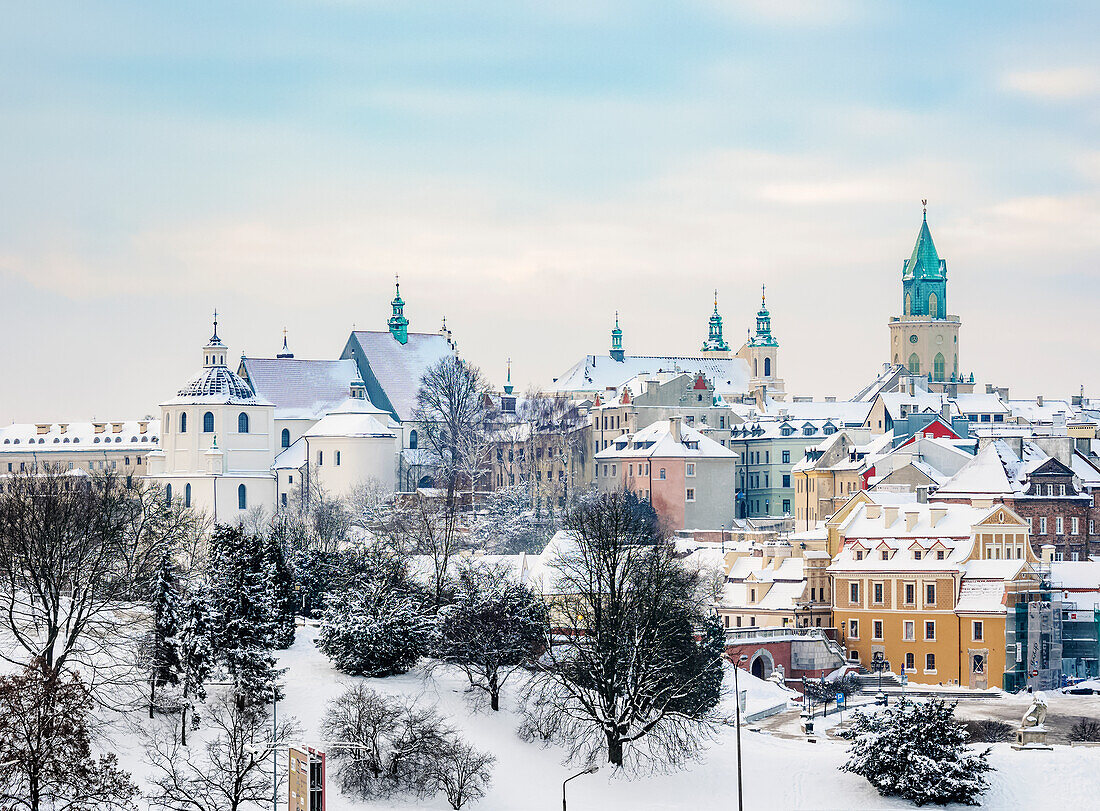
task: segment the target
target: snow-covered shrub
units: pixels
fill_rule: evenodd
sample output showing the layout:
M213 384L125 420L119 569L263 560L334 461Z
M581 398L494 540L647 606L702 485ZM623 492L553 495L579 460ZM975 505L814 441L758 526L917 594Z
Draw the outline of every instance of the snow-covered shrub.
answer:
M369 582L340 593L326 595L326 605L317 644L339 670L350 674L378 677L404 673L414 666L420 658L429 652L434 635L434 621L416 596Z
M496 758L489 754L478 750L461 740L455 739L448 741L439 753L434 765L433 777L439 789L444 792L451 807L457 811L470 802L482 799L491 781L491 770Z
M863 776L884 796L899 796L918 805L955 803L978 805L978 796L989 788L985 774L992 768L987 761L989 749L973 754L968 747L968 735L962 724L953 717L954 707L937 698L917 703L903 697L895 704L877 715L854 711L850 728L843 735L854 741L849 750L849 760L840 769Z
M1072 726L1069 736L1071 741L1095 742L1100 741L1100 723L1090 718L1081 718Z
M1014 736L1012 726L1002 721L983 719L965 721L964 726L972 743L984 743L1003 742L1012 740Z

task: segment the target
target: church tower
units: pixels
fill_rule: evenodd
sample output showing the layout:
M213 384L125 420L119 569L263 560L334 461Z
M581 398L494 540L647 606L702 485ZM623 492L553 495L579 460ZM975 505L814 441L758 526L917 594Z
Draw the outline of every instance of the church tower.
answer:
M738 354L748 364L750 373L750 386L754 391L765 385L770 397L781 400L785 398L784 381L778 377L777 358L779 343L772 333L770 312L766 303L766 288L762 284L761 293L761 306L756 315L756 327L755 334L750 335Z
M616 310L615 317L615 325L611 333L611 348L609 354L612 359L616 361L623 361L625 357L622 342L622 331L619 326L618 315Z
M388 321L389 331L398 342L404 345L408 343L408 319L404 317L403 312L404 302L400 295L399 280L395 275L395 283L396 293L394 298L391 302L393 314Z
M902 315L890 319L890 356L892 364L905 366L910 374L924 376L932 383L942 384L963 382L959 369L959 353L958 336L961 322L958 316L948 314L946 285L947 279L946 261L939 257L928 226L926 200L923 218L916 242L909 258L902 263Z
M717 290L715 290L714 299L714 310L709 320L707 340L702 345L701 350L705 356L730 357L730 349L728 344L724 341L723 332L722 318L718 311Z

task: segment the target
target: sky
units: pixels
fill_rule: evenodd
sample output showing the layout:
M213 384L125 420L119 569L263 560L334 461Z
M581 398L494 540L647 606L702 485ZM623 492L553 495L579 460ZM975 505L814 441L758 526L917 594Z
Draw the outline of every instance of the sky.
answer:
M352 327L384 330L397 273L412 331L437 331L444 315L462 353L499 385L509 356L517 386L548 385L586 353L606 353L616 310L629 354L693 354L704 340L716 287L729 343L740 346L765 282L788 392L849 397L876 373L888 356L888 318L901 308L900 271L918 233L923 197L939 254L948 262L948 311L961 317L960 367L1021 397L1100 393L1096 316L1100 303L1100 8L1093 2L928 2L775 0L460 2L338 0L18 3L7 1L0 30L0 312L6 335L0 358L0 422L132 418L151 413L197 371L215 307L230 352L270 357L280 348L284 327L297 357L337 358Z

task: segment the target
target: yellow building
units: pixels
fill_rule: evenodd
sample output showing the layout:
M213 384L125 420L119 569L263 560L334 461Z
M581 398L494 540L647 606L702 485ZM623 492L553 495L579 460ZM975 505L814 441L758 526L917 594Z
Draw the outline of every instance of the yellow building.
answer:
M1001 687L1006 667L1006 615L1015 606L1017 595L1033 586L1038 559L1030 546L1027 523L1009 508L952 504L881 505L861 497L846 505L832 529L840 546L828 570L832 578L833 618L851 662L867 666L880 651L894 672L906 674L914 683L959 685L976 688Z

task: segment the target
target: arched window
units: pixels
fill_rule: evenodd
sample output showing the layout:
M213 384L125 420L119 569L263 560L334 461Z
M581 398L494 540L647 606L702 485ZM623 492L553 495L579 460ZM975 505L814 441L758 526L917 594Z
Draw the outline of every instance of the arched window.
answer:
M238 497L238 507L241 511L247 508L247 498L246 487L244 484L240 484L237 491Z
M944 356L939 352L934 359L934 368L933 372L935 381L943 381L945 378L946 366Z
M771 359L765 356L764 363L764 377L771 377Z
M184 506L188 508L191 507L191 484L189 483L185 485Z
M241 412L238 416L238 433L244 434L249 433L249 418L246 412Z
M187 416L186 412L181 412L180 417L180 424L179 433L186 433L187 429Z
M753 376L758 378L758 359L754 357L753 362Z
M290 448L290 433L288 428L283 428L281 434L281 447L286 448Z
M169 506L172 500L172 487L169 483L166 487L166 501Z
M203 433L212 433L214 430L214 416L212 412L205 412L203 418Z
M341 451L337 450L335 453L335 465L339 466L341 463Z
M907 293L905 298L904 315L911 315L911 296Z
M414 450L418 448L418 434L415 429L410 432L409 439L409 447Z
M928 312L930 316L934 318L938 317L938 298L934 292L929 294L928 305Z
M915 375L920 374L920 361L917 353L912 353L909 358L908 365L909 373Z

